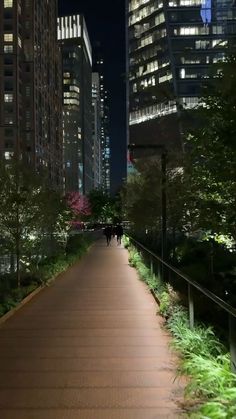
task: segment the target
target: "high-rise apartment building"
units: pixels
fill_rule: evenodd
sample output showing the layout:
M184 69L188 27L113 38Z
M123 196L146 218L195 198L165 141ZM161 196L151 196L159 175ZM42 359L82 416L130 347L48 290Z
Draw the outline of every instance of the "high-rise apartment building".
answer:
M61 49L62 56L63 78L63 140L64 156L65 178L65 188L67 192L72 191L78 191L82 194L89 192L93 187L93 181L94 177L93 172L94 167L93 158L92 113L92 51L84 17L81 15L73 15L58 18L58 38Z
M102 138L102 181L103 187L107 194L110 194L111 184L111 154L110 135L110 131L109 108L109 102L108 92L105 88L102 103L103 108L102 119L102 128L101 132Z
M101 171L102 167L101 139L101 118L102 120L101 109L100 87L99 74L95 72L92 75L92 100L93 122L93 153L94 171L93 169L94 177L94 188L102 188L102 175Z
M111 165L110 135L109 109L108 98L108 92L105 86L104 75L104 61L102 57L101 52L97 48L96 55L94 66L94 71L98 72L99 76L100 86L101 113L101 144L102 164L101 168L102 186L103 190L110 195L110 191L111 183L110 185Z
M230 48L235 44L236 34L236 6L234 1L228 0L129 0L127 5L128 11L128 71L129 111L130 143L157 143L178 148L181 144L180 132L183 127L179 127L179 119L182 109L190 109L196 106L201 95L203 83L210 77L212 65L217 62L222 61Z
M61 98L61 65L59 49L57 43L57 0L43 0L39 1L33 0L2 0L0 4L0 65L1 69L0 80L0 147L1 159L10 160L13 156L29 165L38 172L43 172L47 174L52 186L58 188L62 188L62 140L61 117L62 113Z

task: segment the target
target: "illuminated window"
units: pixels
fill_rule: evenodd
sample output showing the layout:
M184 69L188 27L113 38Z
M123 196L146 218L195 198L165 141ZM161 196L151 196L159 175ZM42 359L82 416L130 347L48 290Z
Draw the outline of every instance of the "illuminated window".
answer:
M155 21L155 25L158 25L164 22L165 20L164 13L160 13L160 14L156 16Z
M185 78L186 72L185 73L185 68L181 68L180 71L180 78L183 79Z
M205 35L209 34L209 27L207 26L202 27L194 26L190 26L186 27L182 27L175 29L174 30L174 35L179 35L183 36L188 35Z
M4 95L4 102L13 102L13 94L9 93L5 94Z
M202 0L180 0L180 6L198 6L202 4Z
M13 42L13 34L7 33L8 34L4 34L4 42Z
M79 87L72 85L70 87L70 91L74 91L78 93L80 92L80 91Z
M9 160L13 157L14 153L12 152L6 151L4 154L5 159L8 160Z
M69 105L79 105L79 101L76 99L64 99L64 104Z
M4 45L4 53L13 53L13 46L11 45Z
M12 125L13 123L13 117L8 115L6 115L4 119L6 125Z
M198 49L208 49L210 46L210 42L207 40L198 40L200 41L196 41L195 44L195 48Z
M11 7L13 7L13 0L4 0L4 8Z
M217 26L213 26L213 34L215 34L220 35L224 33L224 28L222 26L218 25Z

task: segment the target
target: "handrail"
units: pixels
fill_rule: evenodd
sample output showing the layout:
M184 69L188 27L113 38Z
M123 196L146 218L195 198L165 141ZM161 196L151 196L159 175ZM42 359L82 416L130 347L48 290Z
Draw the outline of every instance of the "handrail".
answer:
M158 256L143 245L131 236L130 235L126 233L127 237L128 237L140 247L148 253L154 258L156 259L171 270L176 273L195 288L197 289L222 308L230 314L236 318L236 309L224 301L219 297L207 289L203 287L198 283L190 278L179 270L168 263L164 261Z
M219 306L228 313L229 321L229 339L231 359L231 368L234 373L236 373L236 309L231 306L213 293L202 286L165 261L158 256L128 234L126 234L129 238L133 244L142 249L149 254L152 258L157 260L161 265L162 268L161 279L163 279L165 271L163 268L164 266L168 268L170 272L174 272L181 278L185 280L188 284L188 295L189 317L189 322L190 328L194 328L194 295L193 288L197 289L209 299ZM151 258L151 265L150 268L153 274L153 263Z

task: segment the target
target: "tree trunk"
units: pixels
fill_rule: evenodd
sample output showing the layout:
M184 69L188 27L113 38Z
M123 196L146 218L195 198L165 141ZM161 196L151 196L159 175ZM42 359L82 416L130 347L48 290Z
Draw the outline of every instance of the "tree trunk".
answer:
M10 270L11 274L14 274L15 272L15 255L13 251L11 251L10 256Z
M172 229L172 256L174 261L176 261L176 230L174 226Z
M16 217L16 263L17 281L17 285L19 289L21 285L20 270L20 234L19 217L19 207L17 204Z

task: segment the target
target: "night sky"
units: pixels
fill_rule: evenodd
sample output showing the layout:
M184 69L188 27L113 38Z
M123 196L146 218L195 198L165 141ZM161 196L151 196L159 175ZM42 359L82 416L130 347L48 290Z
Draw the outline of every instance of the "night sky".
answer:
M104 54L104 60L105 64L104 73L105 84L109 92L110 100L111 141L111 185L113 194L119 188L125 175L126 165L126 149L125 106L125 0L58 0L59 10L59 15L78 14L84 14L92 46L99 41Z

